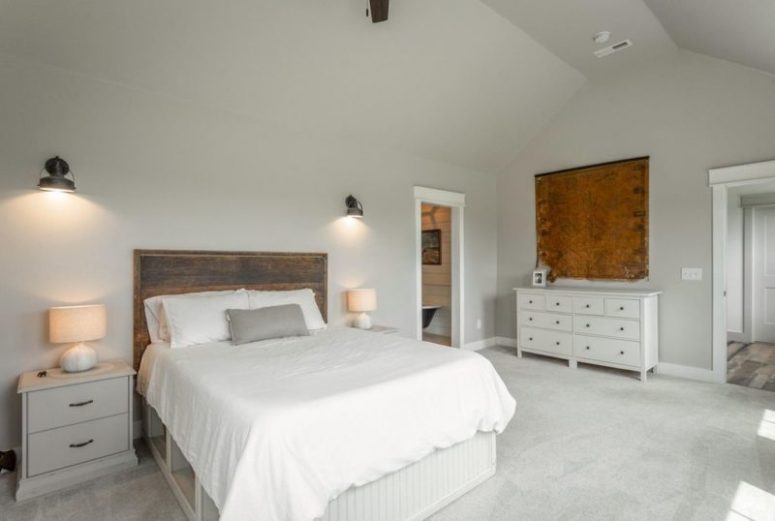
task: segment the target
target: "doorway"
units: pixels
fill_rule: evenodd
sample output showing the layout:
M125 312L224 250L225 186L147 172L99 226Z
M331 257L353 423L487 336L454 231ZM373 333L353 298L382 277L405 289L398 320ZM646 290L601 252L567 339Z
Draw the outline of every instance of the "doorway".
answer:
M727 234L726 245L727 365L727 383L775 391L775 183L770 181L728 188Z
M713 191L713 380L775 391L775 161L709 170L709 183Z
M463 347L463 312L464 308L463 287L463 215L465 203L465 194L423 187L415 187L414 191L416 207L415 223L416 237L416 272L417 282L415 308L417 315L417 339L445 346Z

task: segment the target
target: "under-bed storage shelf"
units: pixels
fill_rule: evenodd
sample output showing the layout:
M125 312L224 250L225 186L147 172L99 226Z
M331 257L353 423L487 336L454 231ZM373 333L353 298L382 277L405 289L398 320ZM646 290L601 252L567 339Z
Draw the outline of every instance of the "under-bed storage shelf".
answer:
M421 460L393 473L359 487L352 487L330 502L327 510L321 521L419 521L431 515L494 475L496 468L496 449L495 434L480 432L471 438L446 449L438 450ZM189 521L218 521L219 510L202 486L193 470L153 408L143 402L144 434L153 455Z

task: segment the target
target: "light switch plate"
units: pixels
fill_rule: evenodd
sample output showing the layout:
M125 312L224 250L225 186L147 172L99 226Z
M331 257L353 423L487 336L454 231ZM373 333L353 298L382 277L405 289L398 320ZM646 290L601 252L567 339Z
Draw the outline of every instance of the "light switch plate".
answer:
M681 276L682 280L689 281L702 281L702 273L703 272L702 268L683 267L681 271Z

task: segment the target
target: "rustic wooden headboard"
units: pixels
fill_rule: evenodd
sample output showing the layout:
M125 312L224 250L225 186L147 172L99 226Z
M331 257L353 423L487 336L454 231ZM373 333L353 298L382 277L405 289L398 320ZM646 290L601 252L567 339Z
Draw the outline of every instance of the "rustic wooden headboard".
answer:
M194 292L245 288L259 290L288 290L310 288L315 292L316 300L324 319L327 319L327 253L232 252L157 250L134 250L133 345L134 368L138 368L144 351L150 341L144 311L144 300L153 296Z

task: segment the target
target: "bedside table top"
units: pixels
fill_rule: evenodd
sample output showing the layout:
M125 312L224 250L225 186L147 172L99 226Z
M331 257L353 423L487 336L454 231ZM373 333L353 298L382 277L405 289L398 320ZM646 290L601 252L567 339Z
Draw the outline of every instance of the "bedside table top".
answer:
M364 330L367 331L382 334L389 334L398 333L399 329L395 327L379 325L374 325L369 329Z
M47 376L37 377L40 370L24 372L20 377L17 390L19 394L28 392L96 381L134 375L136 371L123 360L110 360L100 362L94 369L77 373L67 373L58 368L46 369Z

